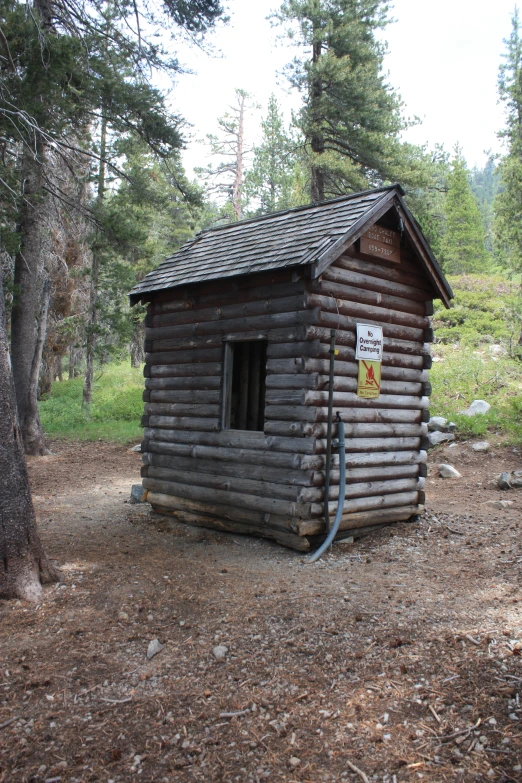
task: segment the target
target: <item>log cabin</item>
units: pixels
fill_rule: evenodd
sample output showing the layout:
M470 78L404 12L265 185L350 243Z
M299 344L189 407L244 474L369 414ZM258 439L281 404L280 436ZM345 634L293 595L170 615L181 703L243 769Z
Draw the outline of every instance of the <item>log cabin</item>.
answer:
M448 308L453 294L421 230L405 203L401 186L393 185L213 228L200 233L136 285L130 294L131 303L147 304L142 485L145 498L156 511L192 525L266 537L300 551L308 551L324 538L339 497L339 455L329 449L337 427L330 414L337 411L345 426L346 489L338 538L357 535L423 513L431 357L433 299L440 299ZM369 399L358 395L357 326L359 322L383 329L380 396Z

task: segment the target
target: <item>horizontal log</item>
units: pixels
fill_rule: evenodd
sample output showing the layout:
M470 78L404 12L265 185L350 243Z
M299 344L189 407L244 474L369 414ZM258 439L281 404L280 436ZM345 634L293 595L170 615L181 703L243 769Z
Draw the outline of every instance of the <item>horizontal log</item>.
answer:
M426 465L422 463L412 463L414 464L393 465L370 467L347 468L346 473L346 483L355 483L367 480L382 480L408 478L417 478L426 474ZM310 485L317 486L324 486L325 476L324 471L319 471L311 475ZM339 483L340 473L337 467L330 471L330 484L334 485Z
M219 321L213 320L182 324L175 326L169 326L169 339L175 339L189 337L195 337L237 331L250 331L289 328L302 324L307 324L313 322L314 311L298 309L285 312L278 312L224 319Z
M272 315L278 313L299 312L306 308L305 297L304 293L282 298L258 298L244 302L221 305L214 307L202 308L194 312L190 310L184 310L174 313L161 314L153 317L153 327L174 326L197 323L199 324L215 322L217 328L212 331L220 331L219 323L226 323L232 319L256 317L266 315Z
M159 503L166 497L155 493L148 493L154 510L162 516L171 516L180 522L194 526L237 534L250 535L275 541L276 543L300 552L309 552L311 547L308 539L287 531L281 531L277 527L268 525L259 526L240 522L236 522L205 514L201 514L170 508Z
M207 391L212 394L220 391L223 379L219 376L207 376L205 377L177 377L171 378L167 377L146 379L145 388L149 390L171 390L180 393L190 394L196 392L198 399L200 399L199 393L202 391Z
M212 391L198 389L186 390L175 389L177 390L159 391L146 389L143 394L143 400L146 402L160 402L162 397L167 396L167 401L178 403L194 403L196 400L198 404L213 403L218 403L220 399L220 391L216 389Z
M273 359L267 359L267 374L293 373L317 373L325 375L329 374L329 360L306 357L295 357L297 358ZM428 383L428 374L426 370L397 367L390 367L383 364L381 368L382 380L406 381L424 383ZM341 361L336 357L334 365L335 376L341 376L358 377L359 364L355 361Z
M219 295L230 292L236 295L244 291L248 292L263 286L277 286L306 278L305 270L290 269L269 270L264 272L214 280L202 281L156 292L153 303L153 313L159 313L162 306L167 306L174 300L186 299L192 296Z
M300 489L294 485L282 483L277 483L247 478L241 475L231 476L224 476L192 471L188 472L168 467L149 465L147 469L147 477L159 479L171 482L184 483L190 480L190 486L200 486L235 493L241 493L269 498L288 500L297 502Z
M147 423L142 426L154 428L163 428L171 430L179 429L180 430L185 430L215 432L219 431L221 424L219 418L204 418L193 416L172 416L150 415L147 419Z
M167 481L153 478L143 478L143 485L145 489L164 494L217 504L228 505L233 505L239 508L245 508L284 516L306 518L310 517L310 509L309 505L278 499L261 497L238 492L234 492L226 490L212 489L200 486L196 487L185 483Z
M366 399L358 397L356 394L348 392L334 392L333 397L333 404L335 408L353 407L374 408L398 408L421 409L429 407L429 398L405 395L393 394L382 394L376 399ZM305 405L316 405L322 407L328 406L328 392L322 391L304 391L296 394L301 394L301 399ZM269 395L267 391L267 400ZM274 400L274 404L278 404Z
M343 409L342 417L344 422L365 423L396 423L417 424L424 420L423 416L424 410L389 408L366 408L354 407ZM328 421L328 407L303 406L267 404L265 408L265 419L267 424L270 420L285 421L299 421L312 423Z
M147 502L152 502L151 497L162 495L162 505L169 508L196 513L202 513L215 516L222 519L261 526L272 527L279 529L298 532L297 521L290 517L271 514L262 511L254 510L227 505L210 503L204 500L199 500L148 491L147 496Z
M413 505L417 505L419 492L416 490L410 492L394 493L362 498L348 499L344 505L344 512L348 513L384 508L397 507ZM310 509L312 517L318 517L324 515L323 504L312 504ZM328 504L329 513L334 514L337 509L337 502L333 501Z
M188 363L177 363L169 365L165 365L166 372L160 372L161 365L152 367L150 379L155 381L153 384L147 384L147 388L177 388L168 384L177 384L176 378L190 378L195 379L200 377L204 380L209 377L217 377L221 376L222 370L222 360L214 362Z
M349 437L346 441L346 452L367 452L365 453L388 451L408 451L421 449L421 436L416 437L382 437L356 438ZM316 454L321 454L326 452L326 440L316 440Z
M311 485L314 478L324 482L324 478L321 473L272 467L247 463L237 463L220 460L206 460L149 452L142 455L143 460L146 465L155 465L161 467L171 467L179 471L185 471L187 475L194 473L206 473L224 477L229 476L247 477L254 480L290 485L298 487ZM414 470L414 467L407 466L407 469Z
M400 465L425 463L427 460L427 452L424 450L416 450L391 452L390 451L362 453L352 452L346 453L345 458L345 462L347 470L351 468L358 468L366 466L371 467ZM338 469L339 465L339 457L338 453L334 452L331 458L331 465L332 471ZM324 470L325 464L325 456L319 455L320 461L320 466L318 470Z
M322 274L325 279L348 283L354 286L400 297L424 303L433 295L428 282L419 277L409 282L402 271L354 258L344 254Z
M233 285L206 293L199 293L201 287L183 291L183 298L177 299L170 298L166 301L154 303L153 315L157 315L180 312L189 310L195 313L204 308L219 307L231 304L243 303L268 298L272 299L293 296L305 293L306 282L302 279L297 281L287 281L262 285L253 284L246 288L241 289Z
M413 327L377 319L374 315L379 308L367 308L372 311L363 315L365 307L360 305L361 315L348 315L347 311L356 309L354 304L351 308L340 301L318 295L310 295L309 304L320 309L318 323L326 325L332 328L338 328L346 331L355 330L358 322L369 322L374 325L382 328L384 337L417 342L424 342L425 329Z
M341 519L339 531L354 530L370 526L386 524L407 520L412 516L419 513L419 507L416 503L411 505L344 514ZM312 519L310 520L304 520L299 522L299 535L304 536L310 536L324 534L324 520Z
M304 469L305 471L323 468L322 458L314 456L302 456L298 454L272 452L241 448L229 448L222 446L194 445L155 440L149 440L148 445L149 451L153 453L166 454L197 459L222 461L238 464L249 464L295 470L300 470L305 459L307 460L307 465Z
M408 319L409 315L425 318L429 315L425 311L425 303L385 294L372 290L363 289L346 283L326 279L323 272L322 279L310 282L309 287L310 292L334 297L348 303L356 303L362 305L388 309L400 314L400 318L406 320L397 320L397 323L403 323L407 325L417 325Z
M300 374L271 374L266 376L266 389L318 389L323 381L317 373Z
M415 477L411 478L404 478L369 481L350 484L347 484L345 490L345 499L352 499L369 498L373 496L417 490L422 490L424 487L424 479ZM297 500L301 503L316 503L323 502L324 494L324 488L304 488L299 491ZM329 497L330 501L339 499L339 484L330 486Z
M162 402L154 401L145 404L145 413L154 416L166 417L171 418L190 417L219 418L220 406L217 404ZM165 392L151 392L152 395L159 396L173 396L173 393ZM188 429L195 429L192 426ZM164 426L169 426L167 422ZM152 423L151 426L156 426Z
M183 350L177 350L170 352L158 352L146 353L145 360L147 364L151 366L151 375L167 375L168 373L164 371L163 372L155 371L154 365L175 365L187 363L212 362L219 362L222 360L223 350L222 346L216 348L203 348Z
M392 353L407 354L413 356L421 356L429 354L430 350L429 345L424 343L383 337L383 362L387 364L385 357L387 353ZM326 323L328 327L318 324L317 320L307 328L307 335L310 340L318 340L328 343L330 342L330 333L331 329L336 329L338 322L335 316L330 317L330 314L322 314L326 317L322 319L322 323ZM348 346L355 349L355 331L346 331L339 328L336 332L336 347L338 351L340 346ZM354 352L350 358L356 357Z
M420 437L428 433L427 425L422 423L345 423L345 438L370 437L368 438L397 436ZM264 429L265 434L287 435L293 437L311 437L323 439L327 436L327 422L317 422L313 423L300 421L266 421ZM334 435L337 430L334 423Z

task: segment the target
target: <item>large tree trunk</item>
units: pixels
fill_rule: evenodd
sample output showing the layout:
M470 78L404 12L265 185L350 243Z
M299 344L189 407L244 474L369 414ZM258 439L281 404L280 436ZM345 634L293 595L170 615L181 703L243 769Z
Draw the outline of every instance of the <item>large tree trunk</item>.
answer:
M8 345L1 271L0 266L0 477L0 598L19 598L36 601L40 598L43 584L59 580L58 573L46 558L37 532L35 515L32 503L20 429L18 422L15 393L12 379Z
M136 320L135 329L133 334L130 348L131 366L137 369L145 360L145 350L144 346L145 336L145 321Z
M242 199L243 179L244 157L244 124L245 104L246 98L245 94L241 94L239 104L236 157L236 166L235 177L233 187L232 199L233 209L237 220L240 220L242 216Z
M325 149L324 138L321 132L321 123L322 119L321 108L322 86L321 76L312 71L313 75L310 87L310 103L312 122L311 147L313 154L311 170L311 203L316 203L324 201L325 197L325 190L324 173L319 163L319 156L323 154ZM322 41L315 41L313 45L312 58L313 66L319 62L322 51Z
M36 393L34 386L34 370L39 371L39 362L37 351L37 322L40 305L39 273L43 265L41 255L41 232L44 212L43 167L44 145L38 141L36 155L30 151L24 152L23 173L24 184L19 229L21 236L20 249L16 256L14 274L15 293L11 317L11 350L12 368L21 433L27 454L40 455L47 453L44 436L37 410L33 404L33 397Z
M89 299L89 319L87 325L86 354L86 366L85 370L82 405L89 410L92 401L92 389L94 370L94 363L98 325L98 292L100 268L100 258L101 252L96 238L93 246ZM97 188L97 202L100 207L103 203L105 188L105 165L107 142L107 122L102 108L102 119L100 133L100 158Z

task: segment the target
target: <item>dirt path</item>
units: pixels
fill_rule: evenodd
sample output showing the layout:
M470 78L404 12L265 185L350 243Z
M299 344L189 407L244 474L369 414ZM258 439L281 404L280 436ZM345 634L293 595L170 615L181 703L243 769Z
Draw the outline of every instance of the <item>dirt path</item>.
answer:
M520 453L498 448L493 455L476 455L465 445L447 451L464 478L454 481L428 476L429 513L417 524L401 524L359 542L335 547L333 554L316 566L304 566L299 555L264 541L149 521L148 506L130 506L126 501L139 472L140 456L108 444L55 445L53 456L33 460L29 466L42 535L49 554L62 566L63 583L47 590L39 608L17 602L0 604L0 782L40 782L215 781L309 783L325 781L413 781L522 781L522 598L520 594L522 490L500 493L490 482L497 472L521 467ZM148 662L148 643L157 637L165 648ZM485 504L486 500L513 499L513 507L498 510ZM219 644L229 648L224 661L215 660L212 649Z

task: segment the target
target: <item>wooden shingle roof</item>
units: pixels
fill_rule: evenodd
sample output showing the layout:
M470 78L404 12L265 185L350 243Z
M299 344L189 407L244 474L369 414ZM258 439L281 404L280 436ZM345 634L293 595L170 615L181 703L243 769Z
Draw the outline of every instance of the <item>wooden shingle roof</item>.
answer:
M427 265L435 269L435 279L429 274L437 290L444 289L443 301L453 295L418 226L405 207L400 186L394 186L353 194L318 204L291 209L210 229L199 234L145 277L130 293L131 304L149 299L151 293L183 285L293 266L314 265L318 273L332 262L398 199L413 222L431 262Z

